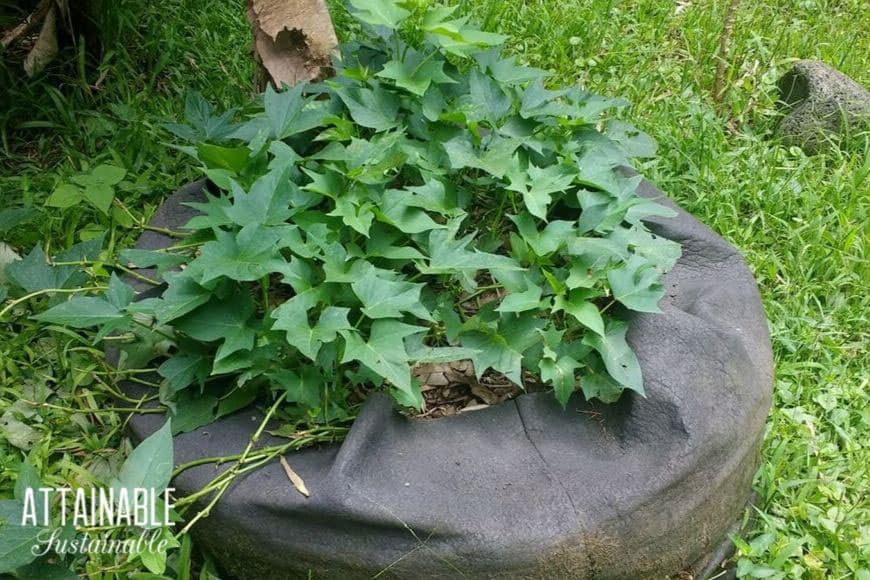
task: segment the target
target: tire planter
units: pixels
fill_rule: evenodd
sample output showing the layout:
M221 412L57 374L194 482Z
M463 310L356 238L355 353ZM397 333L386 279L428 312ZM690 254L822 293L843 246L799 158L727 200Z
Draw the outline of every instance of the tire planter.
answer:
M772 358L766 320L753 277L733 247L645 182L638 191L678 210L678 217L649 220L653 233L681 242L684 254L665 280L668 291L661 303L663 314L637 314L631 321L629 340L639 357L648 397L627 393L614 405L590 403L577 394L564 412L550 393L527 394L488 409L435 420L411 420L396 413L386 395L371 396L342 444L289 453L286 459L312 492L307 500L293 488L277 461L236 481L212 511L193 531L197 544L208 551L229 576L239 578L387 578L661 578L685 571L703 578L728 554L729 540L749 498L772 389ZM242 452L263 414L250 408L174 439L176 462ZM201 199L205 183L196 181L171 196L154 216L154 225L178 229L195 213L182 203ZM217 474L213 465L185 470L173 483L181 495L196 491ZM145 438L164 422L160 415L136 415L129 420L133 438ZM170 239L150 231L142 235L136 247L154 250L172 244ZM124 388L135 394L142 388L128 382Z

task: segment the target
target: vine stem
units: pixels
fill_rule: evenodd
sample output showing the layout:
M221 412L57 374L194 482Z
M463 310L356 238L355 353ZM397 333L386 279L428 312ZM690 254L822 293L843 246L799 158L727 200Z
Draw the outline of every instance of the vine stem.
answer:
M176 536L178 538L186 533L201 519L207 516L234 480L236 476L243 472L242 468L255 444L259 439L268 423L274 415L280 405L288 395L286 390L275 401L266 414L257 429L251 437L246 447L240 456L237 463L226 472L224 481L218 483L213 497L204 509L200 510L182 529ZM211 484L200 491L200 496L204 492L208 493Z
M162 282L148 277L141 274L132 269L117 263L106 263L94 261L71 261L69 262L52 262L51 264L55 266L68 266L72 265L79 266L91 266L101 264L113 269L117 269L143 282L156 286L160 286Z
M53 409L71 413L78 413L82 412L91 413L106 413L110 412L117 413L134 413L138 414L161 413L166 413L166 408L161 406L145 408L137 407L105 407L98 409L79 409L43 402L39 402L23 399L19 399L22 403L32 406Z
M166 228L154 226L147 224L139 224L139 227L144 230L151 231L175 238L186 238L189 234L172 230Z
M176 238L183 238L188 236L188 233L180 232L161 227L153 226L145 222L133 214L126 205L119 200L113 200L114 204L121 208L130 218L134 222L135 226L143 230L152 231Z
M104 380L95 372L93 376L96 381L100 384L114 397L125 402L137 404L139 405L159 399L157 395L146 397L139 399L132 398L125 395Z
M107 286L91 286L93 287L74 288L68 289L54 288L44 289L32 292L20 298L13 300L4 308L0 312L0 319L8 312L17 305L37 296L53 293L69 294L93 291L100 291L107 290Z

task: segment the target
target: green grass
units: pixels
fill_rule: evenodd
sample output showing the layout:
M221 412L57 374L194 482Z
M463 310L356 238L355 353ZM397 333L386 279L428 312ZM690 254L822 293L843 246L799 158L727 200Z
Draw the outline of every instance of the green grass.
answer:
M673 2L662 0L627 2L595 0L463 0L460 7L492 29L512 36L507 48L529 64L551 70L557 83L580 83L593 92L626 96L635 105L625 114L659 141L659 157L642 168L668 194L742 250L757 278L768 314L776 362L776 390L757 482L758 500L754 528L737 541L740 574L761 578L870 578L870 507L867 499L870 422L867 356L868 269L865 255L870 163L866 136L855 136L841 148L811 158L770 139L776 119L774 82L794 58L819 58L870 85L870 16L860 0L741 2L734 33L727 95L718 112L710 99L724 2ZM113 162L129 170L124 200L137 215L147 216L165 195L195 174L184 158L166 146L158 124L181 114L184 92L192 87L222 106L243 105L251 96L252 64L242 2L177 0L150 4L125 2L106 21L108 49L99 63L81 73L76 50L68 50L46 76L29 81L13 70L0 70L0 207L27 205L40 210L30 223L0 234L1 239L24 251L40 240L60 248L84 232L111 227L116 246L126 244L138 232L106 222L90 210L46 211L41 206L56 183L99 162ZM12 408L37 441L29 455L49 483L80 485L106 479L127 450L122 437L124 416L105 409L111 391L90 373L102 368L101 356L84 341L27 323L24 314L43 305L37 300L0 324L0 415ZM11 493L23 452L0 440L0 493ZM18 399L43 400L50 389L59 408L28 405ZM94 557L87 565L91 574L114 564Z

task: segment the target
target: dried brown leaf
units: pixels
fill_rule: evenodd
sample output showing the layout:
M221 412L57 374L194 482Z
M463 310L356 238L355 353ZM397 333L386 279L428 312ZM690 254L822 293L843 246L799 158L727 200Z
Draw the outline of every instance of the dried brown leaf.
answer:
M306 497L311 496L302 478L291 468L289 464L282 455L279 460L286 474L293 485L299 493Z

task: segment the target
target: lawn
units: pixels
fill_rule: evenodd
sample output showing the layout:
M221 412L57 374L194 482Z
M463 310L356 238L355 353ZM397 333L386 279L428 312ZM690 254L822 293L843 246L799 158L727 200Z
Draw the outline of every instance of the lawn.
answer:
M738 7L724 98L719 106L710 98L725 2L647 0L628 2L594 0L463 0L460 7L490 30L510 35L507 49L525 63L551 71L554 83L578 84L595 93L628 97L633 106L622 114L658 140L659 156L640 167L646 176L743 252L758 281L769 319L776 364L775 396L756 484L755 518L737 543L738 575L759 578L870 578L870 509L868 505L870 410L867 356L868 269L865 255L870 167L867 135L854 136L840 147L812 157L777 144L771 133L777 122L775 81L797 57L823 59L865 85L870 84L870 13L860 0L741 2ZM172 139L159 125L182 117L185 92L196 89L218 107L244 106L253 96L249 33L242 2L175 0L147 4L124 0L103 16L105 52L95 64L74 48L66 49L45 74L29 81L13 64L0 69L0 210L20 208L24 211L0 213L0 239L23 254L39 242L58 249L105 232L110 254L129 245L162 198L196 174L187 157L168 146ZM5 419L0 444L0 497L10 497L25 455L50 485L82 485L107 480L130 449L124 438L125 413L113 401L114 390L101 353L73 334L35 324L28 315L45 307L43 297L17 305L0 318L0 413ZM56 187L104 162L127 170L116 192L133 217L105 216L84 204L60 211L43 205ZM96 555L80 561L79 572L101 577L140 568ZM338 2L331 5L341 37L346 33ZM170 553L171 567L178 567L178 551Z

